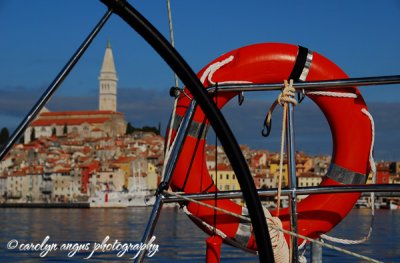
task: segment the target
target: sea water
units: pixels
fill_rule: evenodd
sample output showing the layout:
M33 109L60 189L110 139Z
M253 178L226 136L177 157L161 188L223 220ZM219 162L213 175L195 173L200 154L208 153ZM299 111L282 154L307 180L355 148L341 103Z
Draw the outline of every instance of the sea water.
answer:
M179 208L163 208L151 243L145 248L140 242L151 208L133 208L62 209L16 208L0 208L0 262L108 262L112 261L131 262L140 250L146 248L153 252L146 255L146 262L205 262L205 243L206 235L193 224ZM360 245L340 245L344 248L386 262L400 262L400 210L376 210L373 233L369 241ZM370 211L366 209L354 209L344 221L332 231L332 235L344 238L362 238L367 234L371 218ZM259 257L226 245L222 245L222 262L257 262ZM365 262L349 255L344 255L338 252L323 248L323 262Z

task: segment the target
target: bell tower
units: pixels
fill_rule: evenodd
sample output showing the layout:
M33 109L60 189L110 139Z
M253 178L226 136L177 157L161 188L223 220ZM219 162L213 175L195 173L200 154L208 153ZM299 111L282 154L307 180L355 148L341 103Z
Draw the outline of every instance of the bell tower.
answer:
M104 56L103 62L100 73L99 78L99 111L110 111L117 112L117 82L118 80L113 57L110 41L108 41Z

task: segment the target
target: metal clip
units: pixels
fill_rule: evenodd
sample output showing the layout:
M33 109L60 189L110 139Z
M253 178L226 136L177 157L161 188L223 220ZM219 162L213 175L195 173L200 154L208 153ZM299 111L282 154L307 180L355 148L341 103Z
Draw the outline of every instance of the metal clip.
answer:
M243 91L239 93L238 96L238 103L240 107L243 103L244 101L244 92Z
M304 100L305 96L305 91L303 88L300 93L299 91L297 94L298 99L297 97L298 100L298 103L300 103Z
M171 87L169 91L169 95L172 97L177 98L179 97L182 91L179 87Z
M272 121L271 119L267 124L267 116L264 122L264 127L261 132L261 133L263 137L268 137L271 131Z
M266 115L264 122L264 126L261 133L263 137L268 137L271 131L272 127L272 114L275 108L279 103L278 100L275 100L273 104L271 105L269 110L267 114Z
M157 196L164 192L165 191L167 191L169 187L169 184L167 182L163 181L159 184L159 185L157 189L156 188L156 192L155 195Z

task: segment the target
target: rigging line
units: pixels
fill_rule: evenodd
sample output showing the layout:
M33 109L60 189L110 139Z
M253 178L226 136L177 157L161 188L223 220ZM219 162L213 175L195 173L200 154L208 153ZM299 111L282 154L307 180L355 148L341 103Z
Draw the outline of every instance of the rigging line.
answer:
M169 129L167 142L165 148L166 148L164 160L168 160L169 159L170 151L171 147L170 146L171 142L172 130L171 128L175 120L175 115L177 103L179 96L175 96L172 114L170 120L170 129ZM175 47L173 29L172 22L172 18L170 6L170 0L167 0L167 5L168 15L170 34L170 41L172 46ZM178 77L176 73L174 71L175 87L179 87ZM164 161L164 163L162 173L163 178L164 176L167 161Z
M176 108L178 100L178 98L177 96L174 100L173 110L172 111L170 120L169 127L168 135L165 147L164 162L162 171L161 176L162 174L162 180L164 179L165 171L167 165L166 164L168 163L169 159L172 149L171 139L172 135L172 130L174 122L175 122ZM175 137L174 140L175 142Z
M216 132L215 135L215 174L216 186L214 194L214 206L217 207L218 207L218 164L218 148L217 150L218 142L218 138ZM217 220L217 212L216 210L212 210L214 211L214 223L213 221L214 230L213 234L216 235L215 228L216 230ZM218 82L216 83L215 92L215 104L218 105Z
M345 249L314 239L308 237L282 228L276 226L272 224L269 224L268 227L282 232L286 234L300 238L320 245L324 247L329 248L333 250L359 258L366 260L370 262L383 263L383 262ZM218 211L251 223L250 217L243 216L222 208L213 206L208 204L182 195L175 192L165 192L168 194L185 200L191 202L195 203L208 208L213 209ZM216 231L218 235L218 228Z
M173 28L172 17L170 4L170 0L167 0L168 19L169 23L170 39L170 40L172 47L175 47L174 35ZM177 74L174 72L175 87L179 87L179 83Z

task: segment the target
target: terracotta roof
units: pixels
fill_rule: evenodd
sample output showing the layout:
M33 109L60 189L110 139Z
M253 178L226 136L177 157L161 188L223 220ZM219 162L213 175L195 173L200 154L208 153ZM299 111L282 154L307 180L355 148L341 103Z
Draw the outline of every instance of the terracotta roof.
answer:
M233 170L230 165L227 165L222 163L218 163L217 168L218 171L233 171ZM214 169L213 171L215 171Z
M84 123L94 124L97 123L103 123L111 119L107 117L102 117L104 118L81 118L73 119L75 118L69 119L70 118L62 119L39 119L32 122L32 126L50 126L54 124L55 125L80 125Z
M87 111L73 111L55 112L44 112L39 115L44 117L51 116L62 116L81 115L102 115L106 114L119 115L123 115L122 113L118 112L108 111L91 110Z
M121 157L120 157L116 160L113 161L113 163L128 163L136 159L136 157L127 157L123 156Z
M54 171L56 173L67 173L71 171L71 169L69 168L60 168Z

